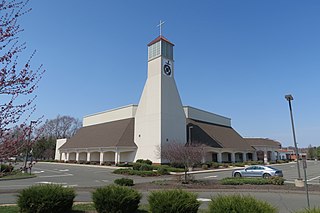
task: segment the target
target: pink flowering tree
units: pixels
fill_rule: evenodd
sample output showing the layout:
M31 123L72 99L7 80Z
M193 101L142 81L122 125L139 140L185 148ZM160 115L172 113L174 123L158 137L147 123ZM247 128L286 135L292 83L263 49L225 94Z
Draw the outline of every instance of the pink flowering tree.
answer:
M36 51L33 51L26 60L22 60L19 58L26 48L26 43L21 41L19 36L23 30L19 24L19 20L22 16L31 11L31 9L27 7L29 0L0 0L0 151L0 158L6 158L18 153L20 148L29 145L23 142L31 140L26 140L26 136L31 135L32 126L28 124L31 116L36 108L35 102L36 96L33 94L45 70L44 70L42 65L35 67L31 65L32 58L34 57Z

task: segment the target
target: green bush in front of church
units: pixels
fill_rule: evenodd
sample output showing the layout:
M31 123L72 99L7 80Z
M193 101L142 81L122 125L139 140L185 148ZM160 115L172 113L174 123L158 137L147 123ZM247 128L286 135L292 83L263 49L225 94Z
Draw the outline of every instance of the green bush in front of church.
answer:
M30 213L63 213L68 212L72 209L73 201L76 195L74 189L70 188L65 188L60 185L47 184L45 185L35 185L28 188L22 190L18 195L17 204L21 212Z
M149 205L151 213L164 213L162 212L171 213L194 213L198 212L199 207L200 203L197 199L197 195L194 193L176 189L172 190L165 190L155 191L151 192L148 198Z
M152 165L153 162L151 160L147 159L146 160L142 159L138 159L137 161L136 159L136 163L138 163Z
M125 213L130 213L134 212L138 209L141 197L142 197L141 193L140 193L136 190L125 186L109 185L107 186L96 189L97 190L92 193L92 199L95 207L98 213L120 213L118 212Z
M132 179L126 178L122 178L114 180L114 183L121 186L132 186L134 185L134 181Z
M228 212L243 213L274 213L278 212L277 208L274 207L270 204L264 201L262 201L258 200L251 196L245 195L239 195L235 194L237 195L219 195L215 197L212 197L210 203L209 202L208 212L211 213L224 213Z

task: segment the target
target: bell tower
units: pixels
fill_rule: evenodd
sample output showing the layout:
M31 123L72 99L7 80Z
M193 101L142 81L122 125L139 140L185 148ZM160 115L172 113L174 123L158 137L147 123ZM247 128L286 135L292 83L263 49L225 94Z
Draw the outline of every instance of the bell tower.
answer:
M174 44L160 34L159 36L148 44L148 73L146 82L140 100L135 117L135 134L134 136L135 142L138 147L135 159L148 159L155 163L162 163L163 161L159 152L161 146L165 143L169 143L173 141L184 143L186 143L186 118L174 78L174 67L173 50Z

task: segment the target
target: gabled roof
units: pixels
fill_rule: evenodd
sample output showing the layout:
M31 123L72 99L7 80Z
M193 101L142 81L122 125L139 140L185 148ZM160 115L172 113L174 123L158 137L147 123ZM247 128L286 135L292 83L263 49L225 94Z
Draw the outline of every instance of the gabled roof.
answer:
M268 147L281 148L281 143L277 141L266 138L245 138L245 139L250 145L254 147L255 146L263 146Z
M159 36L148 44L147 46L150 46L156 43L161 40L165 41L170 44L174 46L174 44L168 40L168 39L161 35Z
M206 122L199 121L191 119L187 119L188 126L191 125L193 126L191 136L193 141L196 141L212 147L221 148L227 148L241 150L254 151L254 149L231 127L214 124Z
M76 148L111 147L119 147L123 146L128 147L137 147L134 141L134 118L128 118L130 119L125 119L106 123L83 127L71 138L67 140L67 141L60 149Z

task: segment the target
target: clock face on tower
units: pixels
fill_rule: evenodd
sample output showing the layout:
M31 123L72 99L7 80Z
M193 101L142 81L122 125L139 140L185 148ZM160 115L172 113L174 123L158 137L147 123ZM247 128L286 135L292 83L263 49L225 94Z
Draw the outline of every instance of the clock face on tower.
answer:
M163 67L163 73L168 76L171 76L172 74L172 63L168 60L164 60Z

